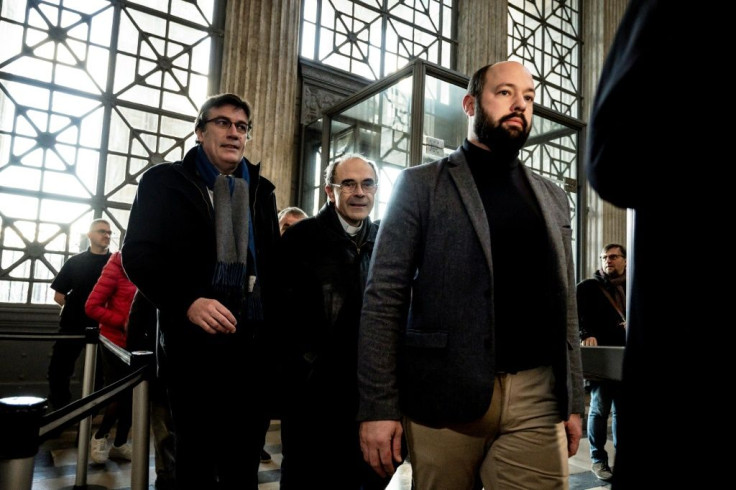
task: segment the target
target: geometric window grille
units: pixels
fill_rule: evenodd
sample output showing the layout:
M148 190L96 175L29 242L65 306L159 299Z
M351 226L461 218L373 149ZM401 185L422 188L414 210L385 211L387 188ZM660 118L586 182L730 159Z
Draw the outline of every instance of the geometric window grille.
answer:
M329 65L373 81L380 79L401 69L414 59L419 58L455 70L455 54L457 42L455 33L456 3L451 0L395 0L388 2L381 0L302 0L301 42L300 55L306 58Z
M541 106L539 113L545 112L545 118L535 116L532 133L520 156L523 163L536 172L555 181L566 191L570 206L574 245L577 249L578 237L578 198L580 134L584 125L579 117L582 96L580 91L582 50L580 0L509 0L508 5L509 58L523 63L532 73L535 83L534 106Z
M535 102L557 112L573 118L579 118L582 94L580 90L581 74L580 66L582 50L580 0L509 0L508 5L509 58L521 61L530 69L537 83Z
M219 86L218 73L211 73L210 61L220 57L225 2L210 0L169 0L165 2L90 0L17 0L0 2L0 157L0 303L47 304L54 302L49 285L66 259L87 248L86 234L91 220L100 217L109 220L113 231L112 250L119 248L140 174L147 168L162 161L180 159L192 134L195 117L210 88Z
M584 125L580 119L581 105L581 60L582 52L580 0L508 0L509 58L523 63L531 71L535 81L535 105L551 110L545 111L545 118L535 117L532 135L519 156L525 164L536 172L557 182L567 193L572 213L573 237L577 237L579 150L581 132Z
M333 0L303 0L301 16L300 56L345 71L372 81L381 79L403 68L415 59L422 59L450 69L456 69L457 37L456 33L457 1L449 0ZM314 151L309 151L304 164L310 177L302 199L312 207L306 210L311 214L317 211L324 196L322 188L321 155L319 147L315 146ZM379 169L384 186L387 180L383 174L392 170L382 168L379 162ZM377 213L381 206L378 202L373 214ZM385 187L380 192L387 193L391 190Z

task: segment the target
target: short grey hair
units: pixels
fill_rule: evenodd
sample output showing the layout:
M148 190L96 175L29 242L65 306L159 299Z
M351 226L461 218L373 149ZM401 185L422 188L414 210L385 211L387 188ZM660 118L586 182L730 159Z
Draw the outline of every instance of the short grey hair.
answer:
M295 206L290 206L281 210L278 214L278 220L280 221L283 217L288 215L292 215L303 218L307 218L308 216L306 212L300 208Z
M109 227L111 227L110 221L104 218L99 218L95 219L91 222L89 227L89 231L93 231L93 229L97 224L102 223L106 224Z

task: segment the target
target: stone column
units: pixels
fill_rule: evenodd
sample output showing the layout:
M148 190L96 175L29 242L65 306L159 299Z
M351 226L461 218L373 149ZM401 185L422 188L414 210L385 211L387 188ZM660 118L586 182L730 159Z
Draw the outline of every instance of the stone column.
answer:
M583 7L583 67L583 107L582 112L585 121L588 121L598 82L605 58L629 0L585 0ZM581 270L584 277L589 277L599 266L599 254L605 243L614 242L627 245L627 214L625 209L618 208L602 200L589 185L586 177L581 184L585 191L584 216L584 235L586 239L586 252L582 259ZM622 179L627 177L622 175Z
M507 0L480 1L474 0L458 0L458 19L457 26L458 30L457 71L470 77L479 68L488 64L508 59L508 38L507 34L508 24L508 7Z
M230 0L227 7L220 91L236 93L246 98L253 106L253 139L247 143L245 155L252 163L261 162L263 174L276 185L277 205L279 209L292 204L292 182L296 181L299 153L298 144L299 136L297 88L298 84L298 48L300 21L300 0L250 0L246 1Z

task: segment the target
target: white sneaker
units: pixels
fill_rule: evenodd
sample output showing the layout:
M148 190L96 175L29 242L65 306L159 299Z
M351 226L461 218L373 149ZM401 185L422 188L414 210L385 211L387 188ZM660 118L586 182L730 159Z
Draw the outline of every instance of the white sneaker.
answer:
M90 445L90 459L95 463L102 464L106 462L109 457L110 447L110 443L107 434L105 437L98 439L93 435Z
M124 445L118 446L113 445L109 453L109 457L115 459L120 459L130 461L132 460L132 445L130 442L126 442Z

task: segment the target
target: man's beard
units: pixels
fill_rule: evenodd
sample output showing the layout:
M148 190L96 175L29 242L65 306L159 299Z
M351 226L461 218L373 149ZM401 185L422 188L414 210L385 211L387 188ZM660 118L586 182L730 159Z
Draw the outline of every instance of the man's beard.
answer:
M523 115L513 114L503 117L495 126L493 123L480 105L476 102L475 107L476 116L474 123L474 131L479 141L495 152L514 153L521 149L527 140L530 128L526 120ZM502 123L506 120L513 117L520 117L524 122L524 126L523 130L509 130L503 127Z

